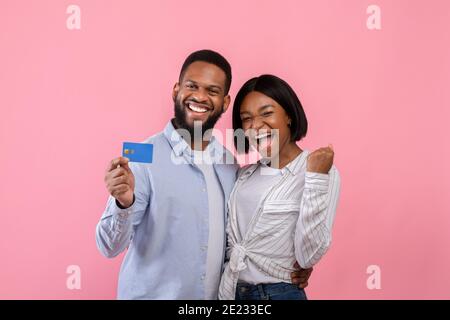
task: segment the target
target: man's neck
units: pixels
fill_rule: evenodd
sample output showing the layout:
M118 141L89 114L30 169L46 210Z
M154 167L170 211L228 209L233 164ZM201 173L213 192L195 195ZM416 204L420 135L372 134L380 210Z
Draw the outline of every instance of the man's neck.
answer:
M209 141L200 141L196 143L195 140L192 144L191 142L191 149L197 151L204 151L207 147L209 143Z
M186 141L189 145L190 143L191 150L202 151L204 151L207 147L209 145L210 139L209 139L205 141L204 142L203 137L200 137L201 140L200 141L196 141L193 139L190 140L192 141ZM171 120L172 124L173 125L175 129L184 129L179 126L175 118Z

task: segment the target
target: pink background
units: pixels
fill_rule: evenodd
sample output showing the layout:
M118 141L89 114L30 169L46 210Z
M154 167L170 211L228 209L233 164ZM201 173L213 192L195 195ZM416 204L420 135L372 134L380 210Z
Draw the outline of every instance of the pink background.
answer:
M171 91L184 58L194 50L208 48L221 52L232 63L234 78L231 93L233 97L246 79L262 73L273 73L287 80L299 94L310 122L309 135L300 145L311 149L334 143L337 164L342 176L342 192L335 225L333 246L312 274L308 294L310 299L411 299L450 298L450 145L447 140L450 135L450 1L377 0L283 1L113 1L109 0L45 1L0 0L0 177L0 215L0 298L115 299L118 272L123 256L109 261L97 251L94 238L96 224L104 208L107 195L102 178L108 161L120 154L122 140L139 141L161 130L173 113ZM381 7L383 30L371 31L366 28L366 9L372 3ZM67 265L80 265L82 290L66 289ZM68 30L66 9L72 3L81 7L81 30ZM381 290L369 290L366 286L368 265L379 265L381 269ZM230 110L220 121L219 129L232 127Z

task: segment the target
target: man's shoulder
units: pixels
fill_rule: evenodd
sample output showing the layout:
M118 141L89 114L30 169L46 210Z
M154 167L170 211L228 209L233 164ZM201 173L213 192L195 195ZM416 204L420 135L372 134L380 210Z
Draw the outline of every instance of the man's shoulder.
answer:
M142 143L155 144L166 143L167 140L165 136L163 131L161 131L149 137L142 141Z
M166 144L167 146L167 140L164 135L164 131L160 132L159 132L140 141L140 143L151 144L154 146L153 149L153 160L152 164L133 162L129 163L130 167L135 175L140 174L147 174L151 172L151 168L155 161L155 151L159 153L160 155L161 148L162 150Z

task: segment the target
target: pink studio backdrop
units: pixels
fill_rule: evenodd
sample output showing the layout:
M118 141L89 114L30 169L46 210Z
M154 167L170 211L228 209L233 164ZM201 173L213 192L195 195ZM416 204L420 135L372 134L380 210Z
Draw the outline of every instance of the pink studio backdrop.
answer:
M336 220L332 248L314 271L307 291L310 299L450 299L450 145L448 141L450 134L450 1L377 0L263 1L113 1L109 0L39 1L0 0L0 176L0 229L0 299L114 299L116 294L118 272L123 256L110 260L101 256L95 245L95 227L108 198L102 177L108 161L120 154L122 141L139 141L161 130L173 113L171 91L184 58L194 50L208 48L221 52L232 64L234 75L231 93L233 97L245 80L262 73L273 73L287 80L299 94L310 122L309 135L300 145L311 150L333 142L342 179L342 192ZM68 30L66 8L73 3L81 8L81 30ZM366 8L373 3L381 8L381 30L368 30ZM66 287L68 265L78 265L81 269L81 290L71 290ZM369 265L378 265L381 271L381 289L369 290L366 284ZM231 127L231 110L220 121L219 130Z

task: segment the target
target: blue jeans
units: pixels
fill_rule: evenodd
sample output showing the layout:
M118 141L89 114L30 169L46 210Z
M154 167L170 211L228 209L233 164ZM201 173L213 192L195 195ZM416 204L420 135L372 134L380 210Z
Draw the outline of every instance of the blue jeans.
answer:
M307 298L304 289L301 289L296 285L289 283L279 282L281 283L263 284L253 285L245 283L237 283L236 294L235 299L238 300L307 300Z

